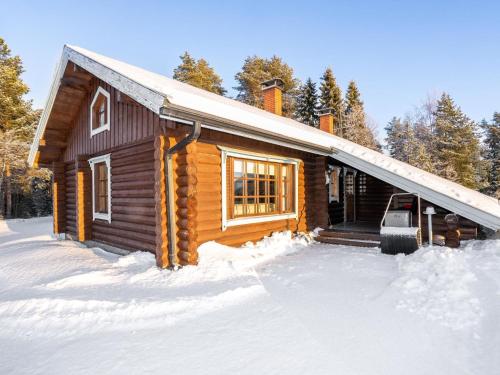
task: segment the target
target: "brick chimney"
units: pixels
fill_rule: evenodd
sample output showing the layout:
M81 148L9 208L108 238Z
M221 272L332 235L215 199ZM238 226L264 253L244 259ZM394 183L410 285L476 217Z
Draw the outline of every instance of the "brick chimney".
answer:
M277 78L273 78L273 79L263 82L262 85L264 108L267 111L282 116L282 92L284 87L284 83L281 79Z
M322 130L327 132L331 134L335 134L334 119L334 110L331 108L323 108L319 110L319 124L320 122L319 128Z

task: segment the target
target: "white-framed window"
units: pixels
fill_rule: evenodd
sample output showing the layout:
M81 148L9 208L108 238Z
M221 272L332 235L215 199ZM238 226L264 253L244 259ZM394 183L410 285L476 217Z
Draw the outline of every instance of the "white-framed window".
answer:
M90 135L91 137L103 131L110 129L110 94L104 89L102 87L98 87L90 106L90 112L89 116L90 120Z
M92 176L92 198L93 220L99 219L111 222L111 173L110 154L99 156L88 160L90 165Z
M218 146L222 153L222 229L232 226L293 218L298 219L298 168L300 160L243 151Z
M339 189L340 180L339 179L341 168L342 167L330 167L329 171L327 173L327 178L329 197L329 203L335 202L339 202L340 198Z

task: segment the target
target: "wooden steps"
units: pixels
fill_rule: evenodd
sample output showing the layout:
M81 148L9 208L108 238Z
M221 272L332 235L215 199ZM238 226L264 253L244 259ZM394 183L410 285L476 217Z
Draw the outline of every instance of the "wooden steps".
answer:
M330 230L324 230L320 232L318 237L316 237L316 240L323 243L361 247L380 247L380 235L376 233L359 232L342 230L328 229Z

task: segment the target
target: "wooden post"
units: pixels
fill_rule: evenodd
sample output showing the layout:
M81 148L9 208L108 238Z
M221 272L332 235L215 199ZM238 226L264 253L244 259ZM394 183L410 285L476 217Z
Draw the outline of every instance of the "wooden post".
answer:
M65 233L66 210L65 199L66 192L65 177L65 164L62 162L54 162L53 165L52 187L53 199L53 230L54 234Z
M92 215L92 177L87 155L78 155L75 162L76 188L76 215L77 237L78 241L83 242L91 239Z
M163 268L168 267L168 251L167 228L167 211L166 192L165 161L164 156L167 145L166 137L162 135L156 135L154 146L155 150L154 155L155 183L155 210L156 224L155 228L156 242L156 246L155 250L156 256L156 262L158 267Z

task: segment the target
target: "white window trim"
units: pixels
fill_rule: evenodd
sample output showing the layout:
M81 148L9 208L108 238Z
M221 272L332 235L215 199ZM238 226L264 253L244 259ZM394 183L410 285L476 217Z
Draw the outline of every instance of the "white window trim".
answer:
M90 138L97 134L110 129L110 119L111 115L110 108L110 94L106 90L99 86L95 93L89 109L90 127ZM107 98L106 102L107 110L107 120L106 124L95 129L93 129L93 108L96 101L100 93Z
M244 151L218 146L221 151L222 183L222 230L224 231L229 227L240 225L280 220L289 219L298 219L298 176L300 159L295 159L268 155ZM294 166L294 212L281 214L244 217L233 219L228 219L227 216L227 160L228 157L234 157L253 160L262 161L275 162L279 163L290 164Z
M92 172L92 202L93 222L97 219L109 221L107 222L111 224L111 173L110 154L105 155L99 156L88 160ZM95 177L94 168L96 163L100 163L105 162L107 168L108 176L108 182L107 186L108 190L108 212L107 214L95 212Z

